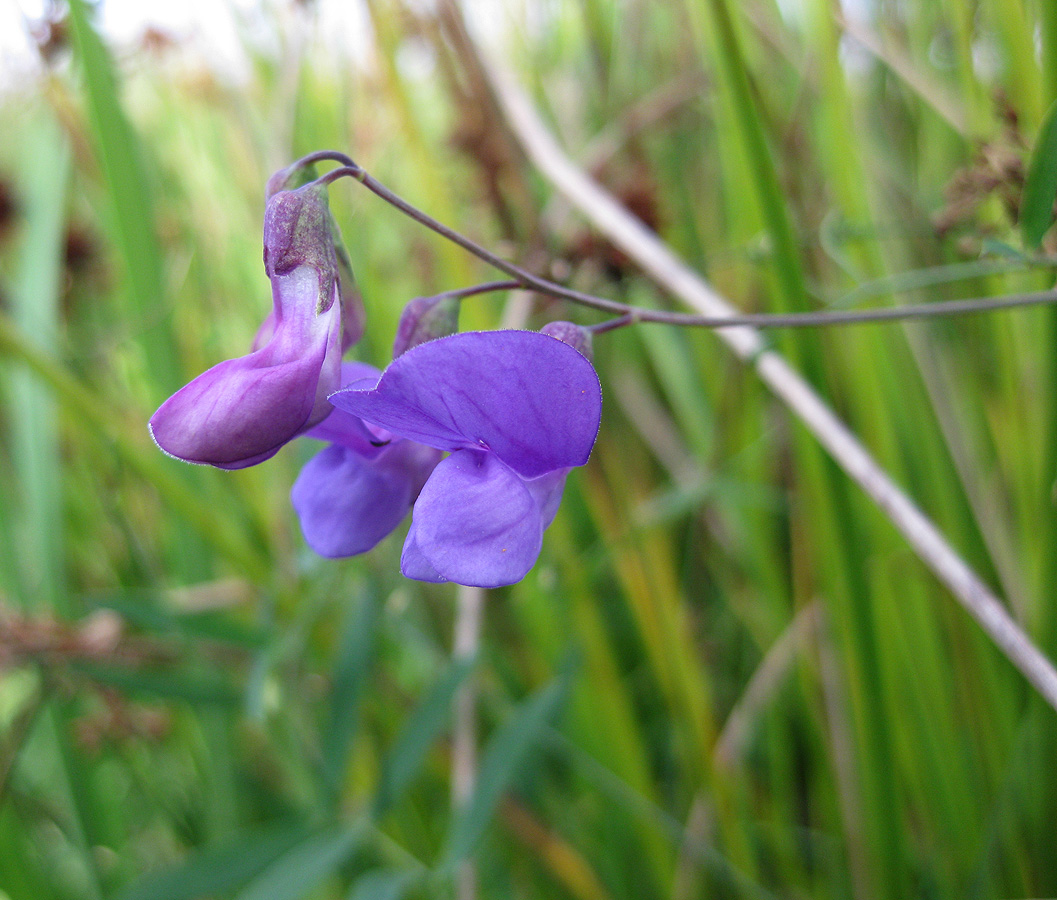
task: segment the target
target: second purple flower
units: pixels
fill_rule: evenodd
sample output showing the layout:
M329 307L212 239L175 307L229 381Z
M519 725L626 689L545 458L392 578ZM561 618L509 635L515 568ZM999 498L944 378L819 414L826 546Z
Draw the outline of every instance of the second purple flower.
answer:
M423 343L395 359L376 383L346 387L329 397L334 406L394 435L452 454L435 467L417 499L401 562L403 574L419 580L491 587L514 583L525 576L539 555L543 530L550 524L558 507L568 469L586 463L598 431L601 408L600 385L592 364L572 347L547 335L527 331L466 332Z

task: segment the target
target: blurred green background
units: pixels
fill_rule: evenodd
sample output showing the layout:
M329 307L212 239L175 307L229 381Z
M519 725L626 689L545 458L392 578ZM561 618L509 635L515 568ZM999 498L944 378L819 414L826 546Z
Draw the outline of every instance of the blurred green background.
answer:
M525 161L483 83L474 39L505 60L574 158L745 311L805 310L994 295L1053 286L1054 245L1025 240L1017 222L1026 169L1057 90L1057 4L1042 0L639 0L363 1L345 34L311 2L270 1L236 16L243 68L228 71L183 34L149 28L131 42L109 39L81 0L36 27L37 61L0 92L0 899L411 898L1022 898L1057 895L1057 719L922 565L887 521L713 335L649 326L599 336L595 354L606 397L601 436L589 465L573 474L538 565L521 584L487 594L480 648L472 663L452 661L456 589L406 581L398 573L401 532L362 559L323 561L304 548L287 495L298 468L316 448L301 440L258 468L231 473L178 464L151 445L145 421L167 394L220 359L244 354L271 300L260 257L264 181L272 171L317 148L343 150L412 202L512 259L581 288L647 306L672 304L570 209ZM1057 313L1047 308L947 321L798 332L774 338L1052 657L1057 656L1054 482L1057 471ZM383 366L405 301L495 276L348 181L330 192L368 308L368 331L355 356ZM477 686L478 786L452 808L452 697L471 677ZM497 327L503 298L468 300L463 327ZM589 315L550 301L537 301L528 324Z

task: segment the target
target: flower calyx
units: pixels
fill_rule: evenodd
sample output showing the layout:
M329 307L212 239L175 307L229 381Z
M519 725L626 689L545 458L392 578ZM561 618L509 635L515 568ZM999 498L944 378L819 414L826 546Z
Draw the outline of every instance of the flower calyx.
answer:
M459 297L449 294L425 297L417 297L408 302L400 316L393 348L393 360L407 351L426 342L453 334L458 330L458 321L461 301Z
M593 347L591 330L568 321L558 320L546 324L540 329L540 333L553 337L572 347L589 360L593 360Z

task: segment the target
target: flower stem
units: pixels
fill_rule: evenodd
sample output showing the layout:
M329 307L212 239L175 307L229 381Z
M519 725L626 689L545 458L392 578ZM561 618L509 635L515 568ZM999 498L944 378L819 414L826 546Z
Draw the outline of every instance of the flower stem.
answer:
M415 221L449 240L515 280L514 285L507 282L490 282L475 289L465 289L461 296L507 288L496 286L522 287L542 294L613 314L615 319L591 328L597 333L636 323L659 323L677 326L715 329L736 327L775 328L800 328L884 322L983 313L997 310L1057 303L1057 290L1011 294L995 298L973 298L921 304L911 304L872 310L804 312L783 314L742 314L717 317L637 307L569 288L533 274L498 256L469 238L434 219L387 188L347 156L335 151L320 151L302 159L299 164L327 160L342 162L341 166L320 177L319 182L328 185L339 178L350 177Z
M513 290L521 287L521 282L512 280L501 280L488 282L444 292L437 296L441 298L452 298L461 300L475 295L492 292Z

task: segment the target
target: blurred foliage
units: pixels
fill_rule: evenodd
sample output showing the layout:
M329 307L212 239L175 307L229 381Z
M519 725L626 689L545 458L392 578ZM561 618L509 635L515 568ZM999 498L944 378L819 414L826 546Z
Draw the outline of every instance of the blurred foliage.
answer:
M41 71L0 96L0 659L0 896L3 900L455 897L460 861L474 859L481 898L1022 897L1057 895L1057 721L873 508L713 336L651 326L608 333L594 342L607 405L592 462L572 476L539 564L523 583L487 596L483 644L475 661L451 660L454 590L401 579L398 534L362 559L323 561L304 548L287 496L298 467L315 450L298 441L261 467L232 473L179 465L152 447L144 422L170 391L220 359L244 353L270 302L259 247L264 183L271 171L316 148L339 149L433 215L527 265L583 288L647 306L669 304L622 256L583 224L523 160L491 100L469 34L478 33L530 89L572 155L743 309L763 311L992 295L1051 286L1057 44L1057 5L1035 0L875 0L865 3L706 0L467 3L364 2L362 34L328 33L311 3L271 3L242 18L247 74L222 77L183 39L149 30L135 46L108 47L85 0L74 0L41 36ZM1053 657L1057 655L1054 481L1057 470L1057 314L1048 308L953 321L836 329L775 339ZM370 316L358 357L384 366L403 302L494 276L348 182L331 191ZM472 673L481 695L479 787L463 807L451 811L451 698ZM497 327L503 312L496 296L466 302L464 327ZM529 324L586 314L540 300Z

